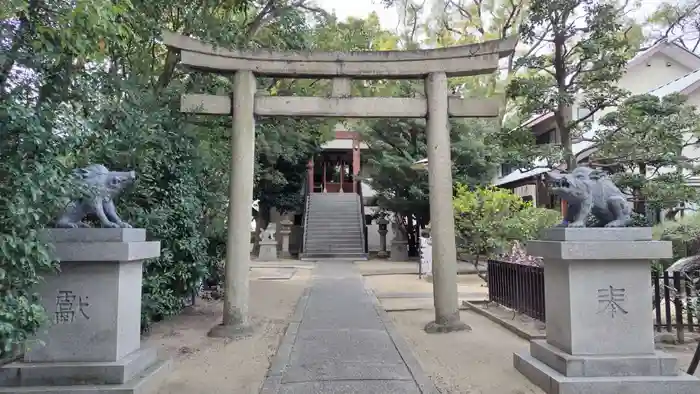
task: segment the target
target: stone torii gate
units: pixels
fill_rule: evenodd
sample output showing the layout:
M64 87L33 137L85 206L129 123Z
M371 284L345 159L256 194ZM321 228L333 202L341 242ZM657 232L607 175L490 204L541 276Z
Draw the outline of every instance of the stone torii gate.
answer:
M460 321L456 278L457 270L452 195L449 118L497 117L503 103L501 99L467 98L450 97L447 77L488 74L497 70L499 59L512 54L517 41L515 37L462 46L427 50L405 51L329 52L275 52L266 50L246 51L228 50L165 30L163 37L165 45L180 51L180 62L191 69L222 74L233 74L233 91L231 96L184 94L181 99L181 112L233 116L231 148L228 226L225 277L225 300L222 325L215 327L209 334L213 336L234 336L248 329L250 207L253 197L255 130L255 115L272 116L359 118L427 118L429 193L433 251L433 270L435 321L428 324L426 330L443 332L469 328ZM332 97L265 96L256 94L256 75L287 78L332 78ZM351 79L425 79L425 98L351 97Z

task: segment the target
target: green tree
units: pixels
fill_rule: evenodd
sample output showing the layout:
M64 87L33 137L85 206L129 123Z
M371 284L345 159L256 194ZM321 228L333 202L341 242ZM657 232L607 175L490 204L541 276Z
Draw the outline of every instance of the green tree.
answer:
M367 159L364 175L368 183L377 193L378 205L385 210L397 213L400 217L410 217L414 215L420 224L425 225L430 222L429 208L428 175L424 169L416 169L413 164L427 156L426 128L425 121L403 120L378 120L368 125L368 130L362 134L368 146L368 150L362 155ZM498 160L498 147L488 143L489 135L493 134L496 128L494 122L484 121L453 121L451 131L451 155L453 163L453 182L471 185L483 185L491 181L495 173L494 161Z
M306 164L315 154L321 151L321 145L334 137L333 130L336 120L270 118L259 121L260 132L256 141L256 153L257 157L255 198L259 200L259 210L256 223L259 229L267 226L271 209L275 208L282 212L300 212L303 205L302 196L302 188L306 178ZM374 12L365 19L349 18L345 21L339 21L335 15L321 14L317 24L312 30L305 30L298 41L299 49L338 50L342 51L382 49L387 45L392 45L392 36L380 28L378 17ZM284 96L325 96L331 93L331 80L286 80L270 79L262 83L270 85L269 94ZM354 81L353 86L354 93L360 95L365 88L361 81Z
M442 7L434 7L430 9L425 28L426 33L422 44L442 47L469 44L498 39L503 39L516 36L527 14L529 0L502 1L498 0L445 0ZM504 67L489 75L458 78L462 91L473 96L490 96L494 94L503 94L510 77L517 72L520 66L515 61L519 55L514 52L508 57ZM533 52L539 47L539 43L535 43L528 48L526 55Z
M472 256L473 263L477 267L483 256L488 259L509 250L514 241L525 241L535 238L543 229L548 228L558 223L561 219L559 212L547 209L534 207L530 202L525 202L518 196L506 190L494 188L470 187L466 185L458 185L453 202L455 218L455 224L458 240L458 249ZM481 279L487 280L484 276L480 274Z
M127 31L116 22L128 9L128 4L117 1L100 1L52 2L47 4L37 1L4 1L0 2L0 115L0 155L3 159L0 165L0 274L0 360L22 351L27 341L47 320L45 312L39 303L33 287L40 282L42 275L54 273L58 265L50 256L50 250L38 234L65 206L68 196L76 192L71 184L65 158L81 140L73 137L81 128L80 117L66 100L80 67L87 62L101 62L104 58L99 40L118 40Z
M312 47L307 17L318 10L302 2L268 1L263 4L238 0L214 2L113 0L54 2L0 0L0 122L3 134L0 144L3 162L0 166L0 223L0 357L20 345L47 320L31 289L43 276L58 267L37 235L67 202L70 168L97 161L116 169L135 169L140 176L135 186L121 197L119 206L125 218L162 242L162 257L145 262L143 319L145 327L152 321L178 312L211 265L221 260L227 190L230 120L184 115L179 112L179 98L182 93L230 91L231 82L224 77L193 72L185 73L177 67L178 54L160 44L160 29L164 28L229 46L301 49ZM260 122L261 142L271 146L292 140L285 132L297 133L299 143L291 149L311 149L315 146L313 128ZM290 161L289 151L258 149L265 157L257 173L265 173L280 156ZM261 89L272 90L277 81L260 80ZM285 175L299 173L292 165Z
M700 1L696 0L685 0L683 1L663 1L657 6L655 10L646 20L646 27L649 32L647 39L646 46L650 46L662 40L672 39L677 43L683 46L691 52L696 52L700 43Z
M577 163L571 150L572 140L581 136L589 129L594 116L602 110L615 104L627 94L616 85L623 74L626 63L635 53L642 41L640 26L624 18L624 10L613 3L591 0L531 0L529 8L528 18L521 28L520 38L527 44L544 43L546 48L519 59L515 62L531 72L511 79L507 94L517 102L524 119L531 115L552 112L561 137L561 147L563 151L563 160L570 169ZM570 108L576 102L588 111L588 115L578 118L570 116Z
M688 151L696 149L700 144L700 127L697 123L697 109L686 102L687 98L678 94L669 95L661 98L648 94L629 97L613 112L607 114L600 120L601 130L590 140L598 150L590 157L594 164L608 167L614 171L616 183L625 191L634 196L639 214L645 214L645 205L653 209L669 209L669 219L676 215L682 204L697 203L700 197L696 189L688 184L690 178L700 173L700 159Z

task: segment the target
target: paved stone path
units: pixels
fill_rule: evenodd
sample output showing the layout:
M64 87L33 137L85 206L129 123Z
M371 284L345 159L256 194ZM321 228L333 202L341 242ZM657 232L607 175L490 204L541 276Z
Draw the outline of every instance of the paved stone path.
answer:
M294 315L271 366L260 393L267 394L335 394L374 393L433 394L437 392L432 382L422 371L406 344L396 331L374 295L365 290L362 278L352 262L319 262L315 270L312 286L300 300Z

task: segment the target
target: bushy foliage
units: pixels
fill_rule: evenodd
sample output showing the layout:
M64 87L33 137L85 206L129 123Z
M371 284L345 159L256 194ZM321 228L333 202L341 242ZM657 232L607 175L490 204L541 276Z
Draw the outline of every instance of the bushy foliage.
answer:
M161 241L161 258L145 261L142 316L145 329L153 321L180 312L185 297L191 296L208 272L215 270L223 256L228 183L230 118L186 116L179 112L181 93L231 91L231 80L217 76L179 70L177 52L163 46L160 31L164 28L231 46L258 46L282 49L300 49L310 46L308 15L302 8L275 0L261 7L249 2L217 3L179 1L79 0L71 2L5 2L0 9L0 182L0 358L24 344L46 322L46 314L32 290L44 274L54 273L58 267L38 233L64 208L69 196L78 196L70 176L72 168L98 162L114 170L136 170L138 180L116 202L120 215L134 226L146 228L149 239ZM321 142L317 124L290 119L277 122L261 122L258 132L256 181L271 173L278 177L271 183L256 183L256 194L272 188L276 195L267 205L287 207L297 205L304 163ZM259 86L273 94L283 88L292 95L313 85L313 81L261 80ZM298 195L290 201L283 200L286 195Z
M149 238L161 241L161 257L146 261L144 271L142 322L145 329L152 321L178 313L183 305L183 299L193 294L208 272L208 268L223 257L221 250L210 253L208 236L223 237L223 227L218 235L203 232L209 200L213 198L209 191L224 190L226 178L218 180L218 187L210 189L216 181L209 174L216 174L215 162L202 154L196 127L187 122L177 107L178 95L175 88L158 97L148 89L130 84L123 84L128 89L118 102L106 102L90 119L90 124L99 125L107 119L112 119L110 130L93 129L95 138L87 138L92 143L83 145L83 154L75 158L76 164L103 163L112 169L137 170L137 182L119 199L118 206L133 226L147 229ZM224 216L225 210L221 206L218 216ZM148 130L148 133L134 133L134 130Z
M362 154L367 163L364 171L370 185L377 194L378 205L384 209L405 216L414 215L422 223L427 224L430 220L428 173L425 169L413 167L416 161L427 157L426 125L424 121L406 120L378 120L369 124L369 129L362 135L370 149ZM498 147L488 143L487 138L493 133L495 124L485 121L453 122L451 129L451 152L453 176L453 182L472 186L483 185L491 180L496 168L493 164L493 160L498 154Z
M70 146L68 139L51 132L45 125L49 112L42 108L35 110L22 105L13 100L0 101L0 131L2 138L0 145L0 232L0 359L4 358L18 350L34 332L47 322L44 309L38 302L34 289L43 275L55 272L59 265L51 257L49 248L39 237L40 230L65 206L66 198L73 190L67 171L59 158ZM70 116L70 111L64 107L50 112L51 117Z
M650 225L648 218L645 216L634 211L631 216L632 222L628 227L649 227ZM599 220L591 213L587 218L586 223L586 227L602 227Z
M518 196L504 189L490 188L470 188L464 185L458 185L453 203L455 214L455 223L457 235L462 249L472 255L478 261L480 256L493 257L509 249L514 241L524 241L535 238L542 230L558 223L561 219L559 212L548 209L535 207L529 202L524 201Z
M663 266L667 266L679 259L690 256L700 254L700 215L689 215L674 221L666 221L654 227L654 238L661 240L671 241L673 249L673 258L661 261Z
M677 94L673 94L660 98L650 94L629 97L614 111L607 114L600 119L601 129L590 140L597 149L589 158L593 163L609 166L616 170L612 177L622 191L633 196L636 201L643 203L650 208L670 210L677 213L677 207L692 205L700 199L697 189L689 184L689 180L700 173L700 158L685 153L699 144L700 128L697 121L697 108L687 102L687 97Z

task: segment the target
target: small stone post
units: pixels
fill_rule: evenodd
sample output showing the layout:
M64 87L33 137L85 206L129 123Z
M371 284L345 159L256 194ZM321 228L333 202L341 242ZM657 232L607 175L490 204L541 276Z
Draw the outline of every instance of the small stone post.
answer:
M378 258L388 258L386 236L388 232L387 224L388 226L389 221L382 217L376 221L379 227L378 232L380 236L380 250L378 253Z
M278 259L277 248L278 245L275 233L276 233L276 223L269 223L264 231L261 231L260 240L260 246L258 259L262 261L274 261Z
M293 222L288 219L285 219L280 222L281 227L280 233L282 236L282 243L281 258L288 258L292 256L289 249L291 229Z
M700 379L678 371L676 357L655 350L653 325L651 277L650 266L651 260L672 257L671 241L652 241L652 228L555 228L548 231L542 240L528 242L527 253L543 257L545 280L546 340L531 340L529 354L523 352L514 354L514 367L549 394L586 393L606 394L625 393L688 394L700 392Z
M420 243L420 261L419 278L428 277L432 277L432 241L430 235L430 229L429 225L420 231L420 235L419 239Z
M408 241L402 228L398 223L394 222L392 225L394 236L391 247L390 260L397 262L404 262L408 260Z
M256 87L256 81L252 71L237 71L233 78L233 126L231 134L231 154L230 167L227 246L226 251L224 305L222 324L213 328L208 335L215 337L233 338L250 331L248 321L249 279L250 253L250 237L251 207L253 200L253 184L255 153L255 135L254 102Z
M428 75L424 82L428 106L427 129L430 216L432 224L433 285L435 316L435 320L424 327L427 332L447 332L470 329L471 328L460 320L457 283L457 263L452 196L452 171L450 129L448 115L448 84L446 73L436 72Z
M134 388L152 385L170 371L170 360L159 360L156 349L141 347L141 297L143 260L160 256L160 241L146 241L145 229L72 228L47 230L41 235L54 246L53 257L61 261L60 274L47 274L35 289L40 296L51 323L38 331L36 339L44 343L32 342L21 361L8 364L0 368L0 393L26 393L47 392L59 394L72 394L78 392L109 392L132 393Z

